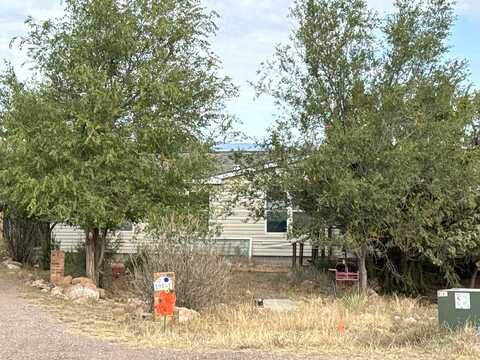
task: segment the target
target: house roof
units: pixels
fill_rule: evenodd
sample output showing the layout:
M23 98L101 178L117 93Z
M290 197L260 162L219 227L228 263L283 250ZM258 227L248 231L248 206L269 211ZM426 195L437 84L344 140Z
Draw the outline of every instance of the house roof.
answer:
M260 148L256 144L250 143L230 143L228 144L220 144L214 147L214 151L212 154L218 161L220 165L220 170L217 175L229 173L233 171L237 171L239 167L235 160L235 156L242 153L251 153L260 152Z
M222 153L243 152L254 152L259 151L261 150L259 146L253 143L226 143L224 144L219 144L215 146L214 147L214 151L217 153Z
M240 165L235 161L235 156L241 154L252 154L260 158L264 152L261 148L254 144L240 143L235 143L231 144L223 144L216 147L218 150L211 154L217 158L221 165L219 173L209 178L208 183L215 185L219 185L223 183L223 180L244 174L249 171L254 170L251 168L240 168ZM263 169L267 169L277 167L277 162L266 160L263 166Z

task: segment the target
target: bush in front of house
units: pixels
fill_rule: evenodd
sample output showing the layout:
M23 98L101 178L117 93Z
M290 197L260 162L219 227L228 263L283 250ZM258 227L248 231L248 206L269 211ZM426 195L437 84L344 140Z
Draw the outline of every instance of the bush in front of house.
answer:
M85 251L85 244L82 242L76 246L75 251L65 252L65 274L74 277L82 277L86 276L85 269L86 256Z
M12 208L3 208L3 222L1 238L3 238L6 252L13 260L23 263L33 264L38 262L39 255L37 249L46 243L49 244L51 240L51 230L49 222L44 221L28 216L26 212Z
M201 221L188 217L172 216L156 224L155 230L151 229L148 233L147 240L139 248L138 253L131 256L129 268L132 274L132 286L152 307L153 299L153 273L158 272L175 272L175 289L178 306L186 307L196 310L200 310L212 305L220 303L225 299L228 284L230 280L230 266L224 257L218 255L212 243L206 239L210 236L206 232L198 230Z

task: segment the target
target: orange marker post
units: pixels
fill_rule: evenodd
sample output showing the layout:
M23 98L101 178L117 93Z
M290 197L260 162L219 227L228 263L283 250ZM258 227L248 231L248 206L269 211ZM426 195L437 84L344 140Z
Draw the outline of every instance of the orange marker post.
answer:
M175 310L176 297L175 290L175 274L172 272L166 272L162 273L154 273L154 316L155 320L159 320L163 318L164 324L164 330L166 327L166 320L168 316L173 318Z

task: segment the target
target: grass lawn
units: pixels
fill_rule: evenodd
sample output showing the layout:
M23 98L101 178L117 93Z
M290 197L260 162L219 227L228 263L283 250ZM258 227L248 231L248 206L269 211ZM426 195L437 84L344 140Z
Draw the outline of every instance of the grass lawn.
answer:
M304 289L285 274L265 273L234 273L228 302L203 311L201 317L186 324L172 324L164 334L162 323L137 319L128 314L116 312L110 305L94 303L78 305L29 288L24 293L32 301L42 304L64 321L70 323L74 331L139 346L200 350L227 349L249 349L309 353L313 352L364 359L472 359L480 357L480 340L470 328L449 332L438 327L436 305L417 299L373 295L368 297L354 293L346 294L336 299L325 294L325 283L317 288ZM278 313L254 307L253 298L289 298L298 302L298 309L292 312Z

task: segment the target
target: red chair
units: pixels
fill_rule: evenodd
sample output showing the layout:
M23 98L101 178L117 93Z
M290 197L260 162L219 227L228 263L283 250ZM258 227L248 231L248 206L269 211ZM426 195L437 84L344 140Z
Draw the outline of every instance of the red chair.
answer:
M351 283L351 284L355 284L357 287L357 291L359 288L359 272L349 272L347 267L346 271L339 271L336 269L327 269L335 275L333 282L333 290L335 297L336 295L338 286L341 284L345 285Z

